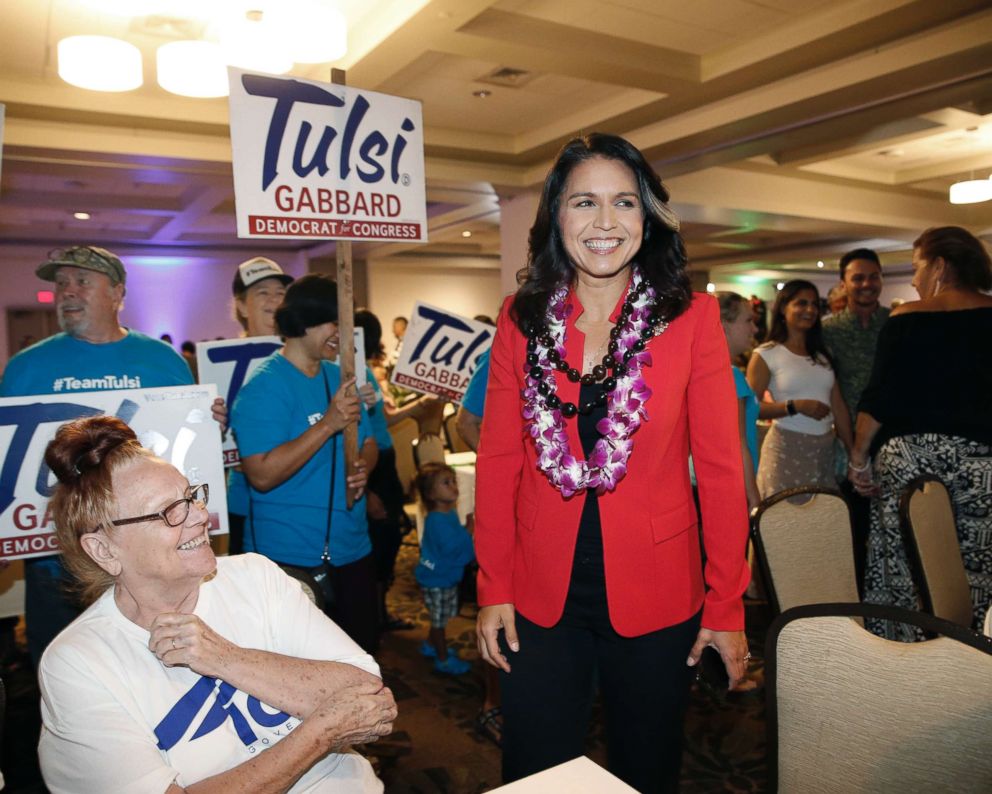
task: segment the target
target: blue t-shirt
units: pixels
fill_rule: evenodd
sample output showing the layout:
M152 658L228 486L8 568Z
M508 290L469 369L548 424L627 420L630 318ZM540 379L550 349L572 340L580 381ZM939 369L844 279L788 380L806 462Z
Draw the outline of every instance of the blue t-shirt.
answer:
M0 381L0 397L7 397L136 388L149 388L194 384L192 374L184 359L168 344L130 329L124 338L114 342L96 344L77 339L65 333L60 333L39 342L11 358ZM58 555L26 561L30 564L44 565L55 574L62 568Z
M456 509L448 512L431 511L426 515L420 553L420 560L415 570L415 578L423 587L450 587L459 583L463 577L465 566L474 559L473 541L466 528L460 523Z
M170 345L130 329L124 338L114 342L95 344L60 333L39 342L11 358L0 381L0 397L158 387L193 384L192 375L184 359Z
M380 451L393 448L392 438L388 430L381 388L371 370L366 366L367 381L371 384L377 395L377 400L373 408L367 408L363 401L363 412L367 414L374 438Z
M461 407L471 414L479 417L483 417L488 379L491 348L481 354L477 361L475 370L471 378L461 403Z
M330 556L332 565L344 565L365 557L372 551L367 529L365 498L357 500L350 511L346 509L344 448L343 435L339 433L331 438L290 478L265 493L250 487L251 515L244 532L244 550L258 552L278 562L304 567L320 565L327 532L328 491L334 460L333 506L330 536ZM329 362L322 362L321 371L314 377L307 376L278 352L265 359L256 369L240 391L233 407L231 421L242 459L267 452L298 437L324 416L330 397L338 390L341 380L339 367ZM359 425L359 446L370 434L368 420L363 412Z
M732 366L737 399L746 399L745 406L746 440L755 471L757 473L758 460L757 423L759 416L759 406L757 398L747 381L744 374L739 368Z

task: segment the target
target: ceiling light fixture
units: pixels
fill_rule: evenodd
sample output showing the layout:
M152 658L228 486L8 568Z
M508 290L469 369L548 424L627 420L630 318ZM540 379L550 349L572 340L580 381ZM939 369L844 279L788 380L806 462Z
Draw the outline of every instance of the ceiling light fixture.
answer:
M992 199L992 176L988 179L978 180L974 179L956 182L949 187L949 201L953 204L967 204L984 202Z
M706 285L706 292L709 293L713 293L716 291L716 287L715 283L709 281Z
M784 288L785 284L785 282L779 282L776 284L776 288L779 292L780 291Z
M120 92L132 90L141 86L143 81L141 52L132 44L112 37L84 35L67 37L58 42L58 75L70 85L90 90L110 92Z
M165 90L177 95L196 98L213 98L227 96L230 90L224 54L219 44L203 41L174 41L159 47L156 54L158 83Z
M817 264L817 267L821 269L825 267L825 265L824 261L820 260L818 260L816 264Z
M474 91L472 95L477 98L484 99L491 96L492 92L485 89Z
M83 220L81 221L89 220L91 217L90 213L82 211L78 211L73 213L73 217L78 220Z
M469 230L464 230L460 235L464 238L469 238L472 236L472 232Z

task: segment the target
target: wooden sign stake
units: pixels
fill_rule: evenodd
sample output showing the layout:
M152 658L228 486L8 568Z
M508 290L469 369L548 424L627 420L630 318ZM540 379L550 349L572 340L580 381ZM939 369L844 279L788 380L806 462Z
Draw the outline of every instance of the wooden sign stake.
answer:
M336 273L338 304L339 350L339 361L342 382L355 376L354 321L353 283L352 272L352 242L344 240L336 240ZM344 430L345 458L347 475L351 477L356 471L355 463L358 459L358 426L356 422L346 426ZM346 85L346 74L344 70L334 68L331 72L331 83L337 85ZM352 509L357 495L353 490L346 488L346 501L348 509Z

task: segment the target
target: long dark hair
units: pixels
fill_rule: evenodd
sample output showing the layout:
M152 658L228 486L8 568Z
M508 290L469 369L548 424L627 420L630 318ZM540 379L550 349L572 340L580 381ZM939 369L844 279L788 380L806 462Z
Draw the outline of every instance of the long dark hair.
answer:
M643 239L635 258L643 275L659 295L659 312L664 319L670 321L687 309L691 299L691 290L686 268L687 260L684 243L678 231L678 221L668 205L669 195L656 173L638 149L621 137L599 132L569 141L560 151L545 181L535 221L530 231L528 264L516 275L520 286L514 298L511 316L525 335L533 327L543 326L550 296L561 284L571 284L576 272L565 251L558 219L562 194L572 170L582 162L597 157L621 162L633 172L637 180L644 216Z
M796 279L786 283L778 293L772 311L771 324L767 339L769 342L785 343L788 337L788 331L784 316L784 310L787 304L793 300L800 291L811 290L816 297L817 316L814 325L806 333L806 345L808 355L817 363L827 363L833 368L833 360L829 353L823 340L819 293L815 284L806 280Z

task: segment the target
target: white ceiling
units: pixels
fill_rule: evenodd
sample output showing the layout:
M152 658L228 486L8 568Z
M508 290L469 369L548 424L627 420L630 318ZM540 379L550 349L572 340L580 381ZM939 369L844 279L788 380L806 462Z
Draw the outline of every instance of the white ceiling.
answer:
M349 53L338 63L296 67L294 74L325 80L332 65L347 70L349 85L420 99L424 112L432 242L425 246L357 246L357 256L499 254L499 199L538 186L557 147L576 133L600 130L624 134L646 152L670 187L696 269L725 274L763 268L804 269L865 241L881 248L892 267L906 263L908 244L928 225L956 223L992 240L992 202L958 208L947 203L947 187L957 179L992 174L992 7L984 0L600 0L338 0L349 21ZM154 50L171 39L214 35L205 13L242 0L171 0L169 13L131 18L101 13L101 0L6 0L0 4L0 102L7 104L0 209L0 245L38 246L85 239L122 249L178 250L202 256L239 249L306 249L308 244L238 241L235 232L226 100L191 100L167 94L154 83ZM146 84L127 94L100 94L70 87L58 78L53 50L60 37L97 32L131 40L144 52ZM526 72L519 85L493 85L486 76L505 68ZM76 209L92 213L89 222L72 219ZM483 100L472 95L481 88L493 92ZM275 0L253 0L255 9Z

